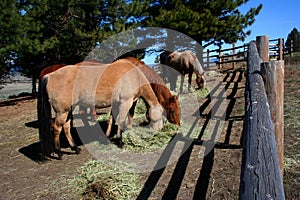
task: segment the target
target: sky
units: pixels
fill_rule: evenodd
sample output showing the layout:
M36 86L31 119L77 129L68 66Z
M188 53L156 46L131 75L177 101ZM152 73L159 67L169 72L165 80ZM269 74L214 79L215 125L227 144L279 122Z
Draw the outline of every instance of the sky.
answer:
M255 40L256 36L263 35L268 35L270 39L284 38L285 41L287 37L290 32L291 32L293 28L297 28L300 32L300 0L249 0L249 2L241 7L241 12L246 12L252 7L257 7L260 3L263 5L262 9L259 14L254 18L256 19L253 25L248 28L251 30L251 35L246 38L246 42L250 42L251 40Z

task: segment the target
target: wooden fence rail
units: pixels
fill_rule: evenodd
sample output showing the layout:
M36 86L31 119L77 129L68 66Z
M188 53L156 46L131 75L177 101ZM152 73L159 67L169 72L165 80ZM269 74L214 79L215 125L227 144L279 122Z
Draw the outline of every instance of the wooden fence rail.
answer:
M214 50L207 49L207 50L203 52L203 62L204 66L209 66L213 64L217 64L220 69L223 64L233 63L232 64L234 68L235 64L235 63L242 62L246 62L247 60L247 52L248 44L246 43L244 44L239 46L235 46L235 44L232 44L232 48L228 48L224 49L220 45L218 49L212 49ZM262 37L258 36L256 41L261 43L260 39L262 39L264 44L265 39L268 45L268 58L270 58L276 60L283 60L284 58L284 53L285 51L284 46L284 42L283 38L274 39L270 40L269 39L268 37ZM264 49L266 48L261 48Z
M285 199L282 177L278 158L276 141L275 139L274 128L271 117L268 100L265 90L264 84L260 69L262 61L259 55L255 42L250 42L248 49L245 96L246 100L245 117L243 139L243 153L240 183L240 188L239 199Z

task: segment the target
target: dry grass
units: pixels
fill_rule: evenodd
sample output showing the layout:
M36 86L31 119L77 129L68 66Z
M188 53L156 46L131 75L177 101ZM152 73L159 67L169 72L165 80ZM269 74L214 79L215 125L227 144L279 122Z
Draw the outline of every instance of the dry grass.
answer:
M82 199L100 199L123 200L132 199L138 195L142 187L139 181L139 176L134 173L130 173L120 169L120 166L128 166L128 164L115 161L115 168L110 161L110 165L107 165L99 161L92 160L82 166L78 170L78 175L72 179L67 182L70 188L76 193L82 196Z

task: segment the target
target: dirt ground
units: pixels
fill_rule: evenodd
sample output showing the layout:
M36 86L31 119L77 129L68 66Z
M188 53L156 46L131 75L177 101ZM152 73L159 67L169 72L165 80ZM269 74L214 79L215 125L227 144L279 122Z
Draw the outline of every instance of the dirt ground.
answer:
M144 186L137 199L238 199L241 161L242 157L242 148L240 144L241 133L243 129L244 109L244 69L228 70L223 75L223 81L221 85L224 89L228 105L226 109L225 120L221 133L214 148L203 158L199 158L199 153L201 146L201 137L197 138L177 162L165 168L148 173L141 174L141 181ZM0 102L0 149L1 157L0 172L1 176L0 185L0 199L80 199L80 197L69 193L61 180L66 180L75 176L77 168L94 157L82 146L82 153L78 155L73 154L69 149L65 149L66 153L61 161L53 159L42 163L38 161L39 144L38 139L36 100L29 97L23 97ZM285 90L285 98L288 99L285 104L286 111L285 140L285 185L286 199L299 199L300 184L299 159L300 150L299 133L299 112L291 112L300 110L299 96L300 92L300 68L286 67ZM204 106L200 107L201 114L200 125L205 128L211 123L210 110ZM207 99L202 99L201 106L211 102ZM211 95L217 95L220 91L212 89Z

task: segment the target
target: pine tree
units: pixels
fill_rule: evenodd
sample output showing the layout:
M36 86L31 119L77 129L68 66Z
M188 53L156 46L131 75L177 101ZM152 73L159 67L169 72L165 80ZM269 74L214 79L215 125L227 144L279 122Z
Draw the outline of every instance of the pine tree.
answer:
M128 20L136 11L133 11L133 3L127 5L127 1L91 0L86 1L78 0L64 1L54 0L50 1L46 0L17 0L20 9L22 23L21 25L22 31L15 50L18 56L15 60L15 65L20 66L23 74L33 79L33 93L35 93L35 82L38 77L40 72L43 68L56 63L74 64L84 60L90 51L95 48L96 44L113 35L135 26L138 23L133 23Z
M1 44L0 48L1 54L1 64L0 75L12 65L20 67L25 75L35 80L42 69L47 66L57 63L73 64L84 60L91 50L111 36L134 28L151 26L167 28L178 31L191 37L199 43L206 42L206 45L217 44L224 42L229 43L245 39L250 32L247 28L254 23L255 16L259 13L262 5L251 9L243 15L239 10L240 5L246 4L249 0L187 0L183 1L175 0L164 1L160 0L147 0L143 1L137 0L73 0L67 1L49 0L4 0L0 3L2 10L0 15L1 33ZM125 39L120 42L112 42L110 46L113 59L125 54L145 56L145 49L140 49L131 53L127 52L128 47L134 47L138 42L142 43L147 36L147 31L140 35L137 31L128 37L124 35ZM154 43L163 42L162 33L158 33L153 37ZM178 40L182 38L173 38Z
M15 49L15 45L19 36L19 32L21 31L20 26L20 17L16 2L9 0L2 0L0 3L0 10L1 8L0 17L0 83L2 83L9 73L11 68L13 64L13 60L16 55L14 49Z
M298 28L294 28L288 35L285 45L289 52L289 53L294 52L299 52L300 50L300 32L296 29Z
M238 40L243 40L251 33L250 30L246 30L249 26L253 24L255 20L255 16L258 15L262 7L261 3L257 8L252 8L243 15L238 8L249 1L247 0L216 0L212 1L208 0L188 0L183 1L179 0L162 1L159 0L150 2L152 6L148 12L153 14L147 20L147 25L168 28L181 32L191 37L199 43L206 42L206 46L212 44L216 44L224 42L227 43L232 43Z

